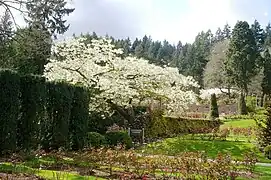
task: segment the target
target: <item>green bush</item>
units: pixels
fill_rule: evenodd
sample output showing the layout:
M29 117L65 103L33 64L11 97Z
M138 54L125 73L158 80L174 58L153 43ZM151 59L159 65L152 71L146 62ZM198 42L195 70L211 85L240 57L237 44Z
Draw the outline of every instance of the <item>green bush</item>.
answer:
M268 107L268 98L266 94L264 94L263 99L263 107L266 108Z
M269 145L264 148L264 152L265 156L269 159L271 159L271 145Z
M128 149L132 147L132 140L131 138L126 131L120 131L116 132L110 132L106 133L106 135L105 136L107 141L110 146L117 146L119 144L126 145L124 146Z
M219 113L218 108L216 96L215 94L211 94L210 109L210 115L209 115L211 119L217 118L219 117Z
M1 70L0 73L0 128L0 153L5 153L12 152L16 150L17 132L17 123L19 115L20 107L20 79L19 75L15 72L8 70Z
M107 143L105 136L102 135L96 132L90 132L88 133L87 134L87 143L88 147L92 147L96 148L106 145Z
M26 75L21 77L20 85L21 95L21 117L18 123L18 127L17 134L18 132L17 144L21 149L28 150L33 149L37 149L39 144L40 127L39 123L44 121L45 109L44 104L45 106L46 91L45 82L45 78L38 76L30 75Z
M256 97L252 96L247 96L246 99L246 103L247 111L250 112L255 112L257 107L256 104L257 102Z
M43 137L43 148L47 150L52 149L69 148L70 144L69 131L69 126L72 104L74 92L74 87L68 83L62 82L51 82L47 84L47 114L48 118L45 125L43 126L44 130Z
M90 97L89 92L86 88L78 86L75 87L75 88L70 118L69 131L71 138L71 146L73 150L83 149L86 144L86 138L88 130L89 110Z

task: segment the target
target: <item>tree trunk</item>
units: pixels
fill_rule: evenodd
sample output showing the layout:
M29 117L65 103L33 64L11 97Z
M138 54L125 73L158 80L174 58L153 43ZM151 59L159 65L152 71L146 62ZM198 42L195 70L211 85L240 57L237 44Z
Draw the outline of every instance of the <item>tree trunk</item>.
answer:
M110 100L107 100L107 103L109 103L112 109L113 109L119 113L126 121L128 121L128 123L126 122L124 122L124 126L126 127L123 127L127 129L129 124L133 123L135 119L134 110L132 106L130 107L129 107L128 111L127 111L121 107L117 105Z

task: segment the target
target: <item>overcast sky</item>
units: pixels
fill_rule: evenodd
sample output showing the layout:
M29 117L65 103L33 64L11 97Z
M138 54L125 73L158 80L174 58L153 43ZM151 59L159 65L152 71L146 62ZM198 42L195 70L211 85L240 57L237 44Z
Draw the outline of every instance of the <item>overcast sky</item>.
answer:
M108 35L119 38L125 38L129 36L130 38L141 37L145 34L150 35L155 40L162 40L166 39L171 42L175 43L180 40L183 42L192 42L199 31L211 29L214 33L218 27L223 27L227 21L232 27L239 20L245 20L252 23L255 17L262 24L266 25L269 22L271 13L271 0L183 0L73 0L72 5L76 10L67 18L70 25L70 29L64 36L70 36L74 33L77 34L95 31L100 35Z

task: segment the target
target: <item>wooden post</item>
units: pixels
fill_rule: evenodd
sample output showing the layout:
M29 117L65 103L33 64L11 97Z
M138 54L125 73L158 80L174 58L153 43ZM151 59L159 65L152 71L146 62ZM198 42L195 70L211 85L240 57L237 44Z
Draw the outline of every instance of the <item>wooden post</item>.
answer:
M128 134L130 137L130 128L128 128Z

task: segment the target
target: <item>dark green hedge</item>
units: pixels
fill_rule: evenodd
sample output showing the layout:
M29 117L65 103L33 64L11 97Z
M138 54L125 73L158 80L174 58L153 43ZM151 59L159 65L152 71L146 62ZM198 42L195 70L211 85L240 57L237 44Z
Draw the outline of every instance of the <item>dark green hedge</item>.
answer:
M176 136L181 134L192 133L210 133L213 129L218 128L222 123L221 121L217 120L198 119L182 118L170 117L166 117L162 116L164 117L153 119L148 126L147 126L145 130L147 138L148 137L171 137Z
M77 86L74 90L74 95L72 103L72 108L71 110L69 132L70 130L71 146L73 150L83 149L87 142L86 136L87 138L88 127L89 113L90 93L87 89L83 87Z
M17 123L20 110L20 79L19 75L9 70L0 70L0 151L1 153L5 153L12 152L16 150L16 137Z
M44 120L45 111L46 89L45 82L45 78L38 76L30 75L26 75L21 77L20 85L21 95L21 116L18 122L18 126L17 131L18 135L17 142L17 146L21 149L27 150L32 149L37 149L39 144L40 136L40 125Z
M35 150L41 147L46 150L50 150L62 148L67 148L80 149L85 148L88 129L89 114L90 92L85 88L69 84L65 82L46 82L44 77L32 75L21 75L14 71L8 70L0 70L0 106L1 110L0 117L0 153L11 153L17 150Z
M68 148L69 148L69 122L71 111L74 92L74 88L68 84L64 82L50 82L52 83L47 83L47 94L48 92L47 99L47 112L48 116L47 123L49 123L46 128L49 128L47 136L48 143L47 144L51 149Z

